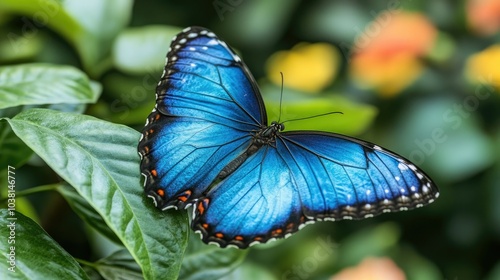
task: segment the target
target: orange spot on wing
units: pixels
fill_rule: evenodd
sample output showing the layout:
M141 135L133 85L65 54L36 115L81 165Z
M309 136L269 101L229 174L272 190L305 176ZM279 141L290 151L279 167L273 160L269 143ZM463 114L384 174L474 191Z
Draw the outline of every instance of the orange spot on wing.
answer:
M164 190L160 189L159 188L156 192L159 196L164 197L165 193Z
M239 241L243 241L245 239L243 237L238 235L239 236L235 236L234 239L235 240Z
M154 118L155 120L159 120L160 118L160 114L156 114Z
M205 209L202 204L203 203L199 203L197 207L198 213L201 215L203 215Z
M279 229L279 228L277 229L273 231L272 230L272 234L271 232L272 236L274 236L281 235L283 231L281 230L283 229Z
M210 226L206 223L205 223L201 225L204 229L208 229L209 227Z
M157 171L154 169L153 169L149 172L155 177L157 177Z
M203 215L205 210L209 203L209 199L207 198L203 199L200 203L198 203L197 209L199 214L202 215Z
M217 238L222 239L224 236L224 234L220 233L215 233L214 237L215 236Z
M185 192L178 196L178 200L183 201L181 202L186 202L189 198L191 196L192 192L191 190L186 190Z

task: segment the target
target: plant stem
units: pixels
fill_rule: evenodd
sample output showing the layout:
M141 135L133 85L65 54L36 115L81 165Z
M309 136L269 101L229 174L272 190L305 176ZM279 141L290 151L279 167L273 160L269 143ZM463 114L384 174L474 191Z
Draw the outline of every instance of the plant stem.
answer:
M29 195L40 192L56 190L60 185L61 184L51 184L47 185L44 185L35 187L20 191L16 191L16 197L21 197ZM0 203L7 201L8 197L5 197L0 199Z

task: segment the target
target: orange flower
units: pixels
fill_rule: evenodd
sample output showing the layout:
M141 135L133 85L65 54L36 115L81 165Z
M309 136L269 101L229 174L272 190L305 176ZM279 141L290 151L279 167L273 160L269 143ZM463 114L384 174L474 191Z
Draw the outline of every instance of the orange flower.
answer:
M469 25L477 34L482 35L490 35L494 34L500 30L500 1L496 0L467 0L466 10L467 18Z
M391 259L387 258L365 258L361 263L354 267L346 268L341 271L332 277L331 280L357 280L361 279L366 280L405 280L406 278L404 273Z
M375 89L384 96L391 96L396 94L413 82L420 74L423 67L419 58L429 53L435 42L437 35L437 30L422 14L404 12L393 10L382 13L358 35L354 43L350 67L351 77L362 87Z
M473 83L487 84L495 86L500 91L500 44L496 44L491 46L484 50L478 53L471 56L468 60L465 69L465 74Z
M340 56L338 50L331 45L324 43L317 43L313 44L305 43L300 43L295 46L289 51L281 51L277 52L270 57L267 62L267 70L269 79L277 85L281 85L281 78L280 71L284 76L284 85L288 87L307 92L315 93L320 91L330 84L333 80L337 73Z

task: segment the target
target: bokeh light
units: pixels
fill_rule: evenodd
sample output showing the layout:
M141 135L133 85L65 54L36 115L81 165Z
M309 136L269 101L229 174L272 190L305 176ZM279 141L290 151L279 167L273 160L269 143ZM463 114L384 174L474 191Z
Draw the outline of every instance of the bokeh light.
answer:
M281 78L280 71L284 76L284 86L310 93L318 93L331 83L334 79L338 71L340 60L340 55L338 50L332 45L325 43L317 43L313 44L305 43L301 43L294 46L290 51L279 51L272 55L267 62L267 71L269 79L277 85L281 85Z
M392 96L397 94L415 80L422 73L423 67L421 60L431 49L435 42L437 31L430 21L422 14L404 12L397 10L390 10L382 13L356 38L350 63L350 75L360 86L373 89L384 96Z

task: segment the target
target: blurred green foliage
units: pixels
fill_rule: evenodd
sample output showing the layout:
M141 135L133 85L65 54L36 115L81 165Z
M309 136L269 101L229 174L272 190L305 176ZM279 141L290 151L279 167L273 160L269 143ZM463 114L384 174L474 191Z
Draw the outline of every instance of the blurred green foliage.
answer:
M394 150L422 167L436 182L441 192L440 198L430 206L406 213L390 214L356 222L320 223L310 226L288 239L254 247L243 253L225 252L190 238L184 264L177 258L171 277L177 268L184 279L216 279L226 275L224 279L327 279L346 268L355 266L369 256L390 257L409 279L500 279L500 139L499 56L493 56L472 69L471 57L500 42L500 29L467 1L302 1L226 0L204 1L116 0L110 1L0 0L0 117L11 118L34 107L41 107L53 111L81 113L95 117L95 121L131 142L138 133L97 121L97 119L140 129L154 105L154 92L161 73L171 37L184 27L198 25L210 28L239 52L260 83L270 119L295 119L335 111L344 113L286 123L287 130L305 129L326 130L356 136ZM91 279L136 278L158 275L162 268L142 274L136 263L140 255L128 246L128 232L98 210L99 201L83 196L64 184L76 180L70 169L58 173L57 153L42 155L43 145L34 143L25 135L22 142L6 121L0 121L0 171L2 208L7 208L6 194L7 166L16 166L17 209L20 220L45 242L46 249L57 253L57 259L78 278L84 274L73 258L77 259ZM368 87L353 77L356 41L365 33L377 39L376 24L380 16L389 9L422 14L437 31L432 48L414 58L420 63L415 78L388 97L379 93L376 87ZM284 88L282 110L279 102L280 86L272 84L265 71L268 58L278 51L289 50L301 42L325 42L335 46L341 56L336 75L325 88L313 94L288 87ZM185 228L173 233L165 224L151 225L152 234L186 234ZM132 220L154 212L150 202L144 199L144 213L132 212ZM79 137L65 135L71 125L56 127L61 133L58 142ZM41 120L43 115L64 116L32 109ZM139 187L139 169L129 188ZM7 219L2 210L2 237L9 234L3 226ZM23 114L17 119L18 125L28 125ZM178 215L173 224L185 222L185 215ZM186 243L169 248L182 251ZM3 259L1 275L7 275ZM314 71L304 64L303 71ZM28 124L38 126L37 119ZM135 230L133 238L142 236ZM474 73L485 78L478 80Z

